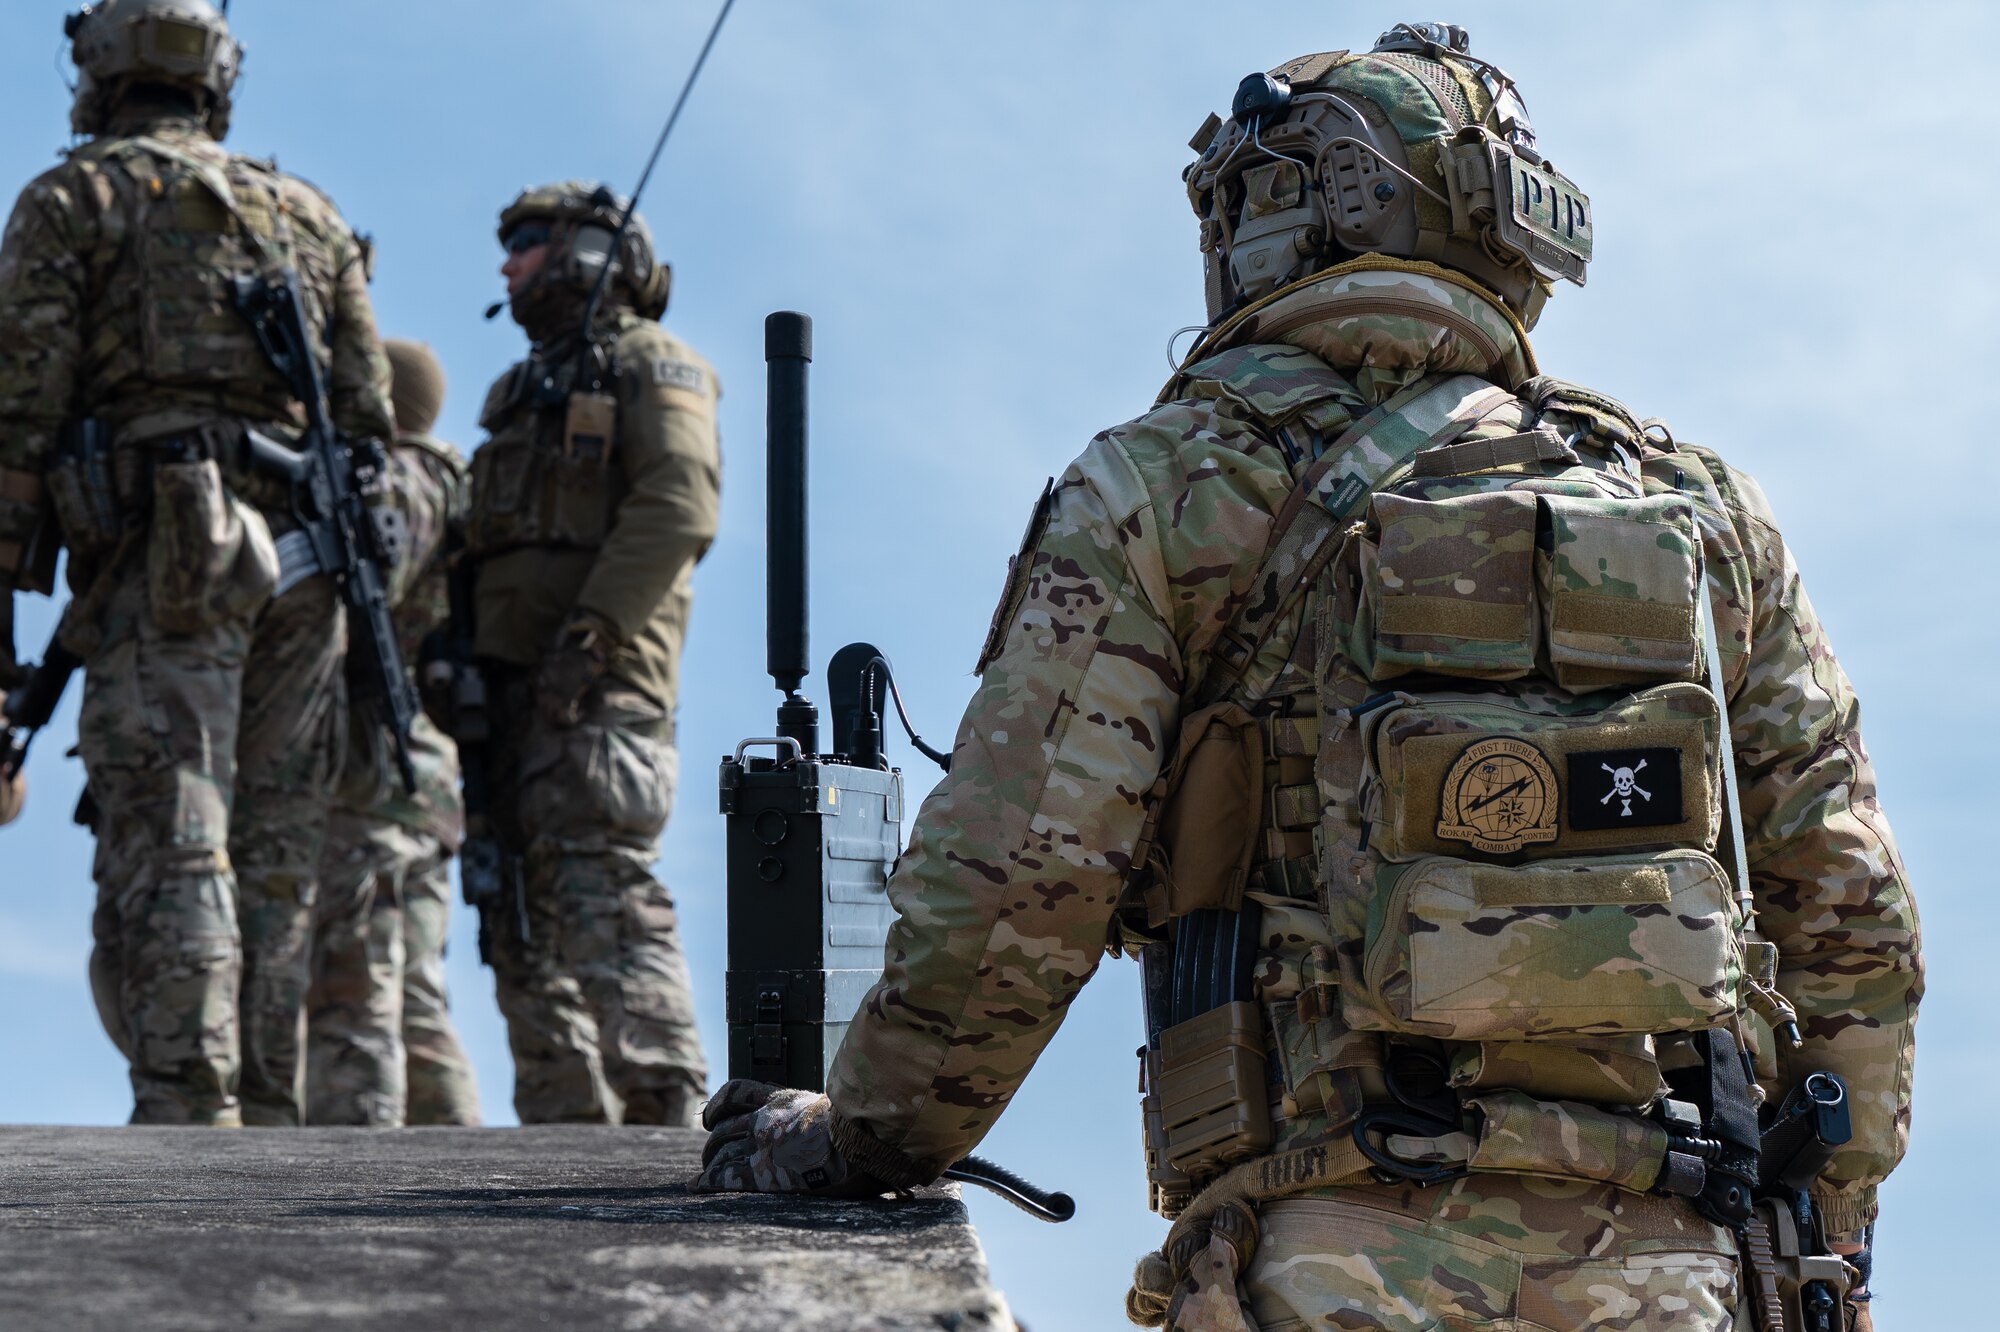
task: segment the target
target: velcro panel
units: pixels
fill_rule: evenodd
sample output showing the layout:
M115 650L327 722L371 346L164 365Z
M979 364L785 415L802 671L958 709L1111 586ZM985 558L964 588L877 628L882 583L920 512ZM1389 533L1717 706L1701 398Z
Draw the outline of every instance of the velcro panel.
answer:
M1373 846L1392 860L1427 855L1541 858L1668 846L1711 847L1717 832L1716 770L1719 734L1713 701L1698 685L1674 684L1646 692L1600 712L1569 716L1543 716L1468 700L1441 700L1392 710L1372 727L1369 742L1380 786Z
M1469 874L1475 899L1479 907L1563 907L1667 903L1671 897L1667 874L1657 866L1625 866L1606 868L1581 868L1535 874L1476 868Z

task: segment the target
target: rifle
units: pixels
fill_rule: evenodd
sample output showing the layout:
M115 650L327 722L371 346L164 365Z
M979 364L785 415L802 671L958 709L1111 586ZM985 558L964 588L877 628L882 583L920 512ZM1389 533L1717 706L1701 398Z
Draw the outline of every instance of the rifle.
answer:
M833 753L819 752L819 709L799 692L810 671L808 629L807 380L811 351L811 321L804 314L776 313L765 323L768 372L767 669L782 694L774 735L744 740L720 765L720 805L726 819L728 971L726 989L730 1076L822 1091L843 1034L880 971L887 937L896 915L887 895L888 874L901 853L902 773L887 764L881 744L885 707L891 699L909 730L886 657L869 643L851 644L835 654L826 672L833 711ZM1066 1194L1044 1192L995 1164L969 1156L944 1172L947 1178L986 1186L1043 1220L1067 1220L1075 1206ZM948 768L948 760L910 731L914 746ZM771 757L750 757L749 750L775 750Z
M251 465L288 482L297 530L279 541L285 569L279 591L313 572L333 574L350 617L349 673L359 702L379 709L381 722L389 734L405 790L414 795L416 783L408 736L421 704L401 659L388 599L384 555L362 491L385 471L387 460L379 442L343 440L331 422L326 392L306 324L296 268L286 266L277 277L235 277L230 284L236 310L250 324L267 359L285 379L306 413L307 429L296 451L253 430L246 433Z
M4 707L6 734L4 754L0 754L0 781L11 781L22 771L31 744L40 730L48 724L65 691L69 681L82 664L81 658L57 642L52 640L41 663L32 669L23 683L5 695Z
M447 532L448 621L427 638L423 647L424 678L458 748L466 832L460 850L462 900L478 914L478 947L481 963L492 967L494 938L514 864L501 848L492 826L490 784L492 729L487 685L476 655L476 564L471 558L462 521L454 521Z

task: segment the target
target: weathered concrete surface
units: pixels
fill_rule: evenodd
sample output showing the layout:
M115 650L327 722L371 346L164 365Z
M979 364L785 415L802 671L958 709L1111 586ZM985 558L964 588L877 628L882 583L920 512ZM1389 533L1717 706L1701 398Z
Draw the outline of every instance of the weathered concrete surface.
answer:
M909 1202L830 1203L689 1193L702 1135L687 1131L558 1126L510 1130L239 1130L0 1128L0 1329L161 1330L340 1328L484 1329L772 1329L997 1332L1010 1327L959 1199L947 1190L928 1191Z

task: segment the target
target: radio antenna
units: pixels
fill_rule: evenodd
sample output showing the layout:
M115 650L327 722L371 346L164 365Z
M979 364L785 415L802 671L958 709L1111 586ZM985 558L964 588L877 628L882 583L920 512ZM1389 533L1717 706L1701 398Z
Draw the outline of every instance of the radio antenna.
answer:
M617 262L639 201L660 159L670 136L736 0L725 0L682 87L641 176L628 202L612 239L609 252L587 302L582 324L584 349L588 350L590 330L613 269Z

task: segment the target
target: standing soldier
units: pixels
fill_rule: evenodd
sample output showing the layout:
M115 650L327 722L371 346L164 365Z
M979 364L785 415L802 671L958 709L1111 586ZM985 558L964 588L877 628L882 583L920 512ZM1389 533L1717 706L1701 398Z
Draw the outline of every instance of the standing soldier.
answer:
M1917 919L1857 729L1856 705L1758 487L1743 473L1599 394L1539 373L1526 333L1559 277L1581 282L1591 249L1588 201L1541 157L1516 87L1454 27L1399 24L1369 53L1312 55L1244 80L1228 120L1209 118L1186 176L1207 263L1208 330L1152 412L1099 437L1043 499L995 620L948 778L926 804L890 891L899 909L881 980L854 1017L823 1096L732 1082L711 1103L706 1187L855 1193L928 1181L979 1142L1008 1103L1109 943L1146 963L1148 1169L1156 1208L1179 1218L1162 1253L1141 1262L1127 1312L1177 1329L1731 1328L1741 1294L1768 1323L1785 1216L1747 1218L1762 1102L1811 1110L1845 1079L1853 1138L1804 1170L1823 1239L1864 1273L1878 1186L1905 1149L1919 964ZM1838 1259L1820 1259L1827 1319L1867 1308Z
M61 636L86 662L79 742L98 816L92 988L109 1034L129 1060L137 1123L282 1125L299 1122L300 1025L308 979L307 935L344 712L342 610L332 578L313 574L282 591L274 539L295 527L287 483L249 470L245 429L291 443L306 415L232 303L230 279L296 269L338 427L356 438L389 433L388 373L366 292L365 250L322 193L270 165L222 150L241 51L208 0L107 0L73 15L67 27L80 75L72 122L89 140L22 193L0 250L0 544L18 541L46 493L70 550L71 601Z
M635 216L617 255L610 252L626 203L607 188L567 182L524 192L500 217L511 313L532 340L531 355L492 386L480 422L489 437L475 455L469 548L478 561L476 651L485 671L496 730L490 792L510 887L495 934L495 980L516 1064L516 1111L525 1120L691 1125L706 1077L672 902L650 870L669 812L677 770L672 718L694 568L715 537L719 496L716 379L702 358L660 327L671 275ZM615 266L591 329L583 329L586 306L607 261Z
M329 830L313 944L313 986L308 1008L308 1122L316 1124L478 1124L479 1118L473 1073L450 1020L443 973L449 886L447 869L464 831L456 747L426 715L416 717L408 743L419 783L413 795L404 790L385 731L359 711L350 717L347 754ZM377 513L386 549L397 553L390 589L402 661L414 672L423 639L448 616L446 533L463 519L467 489L464 463L455 447L431 436L446 390L442 368L427 345L392 339L384 343L392 369L396 437Z

